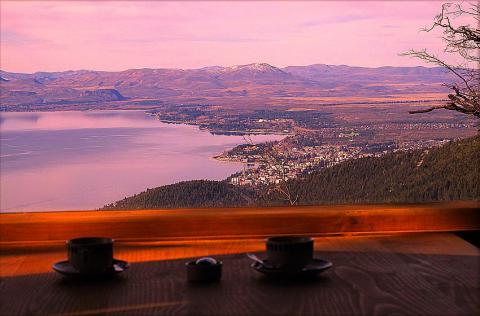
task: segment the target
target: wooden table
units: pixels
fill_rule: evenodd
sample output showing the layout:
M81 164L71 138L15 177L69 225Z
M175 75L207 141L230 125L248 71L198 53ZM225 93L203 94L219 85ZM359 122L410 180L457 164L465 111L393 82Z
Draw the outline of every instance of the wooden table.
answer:
M248 239L159 242L121 242L116 245L116 258L132 261L130 270L111 280L79 283L65 279L50 270L51 263L64 258L64 245L57 242L47 243L42 247L3 247L0 258L2 278L0 282L0 315L150 315L154 314L177 315L428 315L474 315L480 313L480 266L478 249L451 233L398 233L369 236L321 237L315 238L316 256L333 261L334 267L310 282L272 282L251 269L244 252L253 251L262 256L263 243L262 239ZM220 254L215 256L224 261L223 278L218 284L193 285L186 282L184 264L187 257Z

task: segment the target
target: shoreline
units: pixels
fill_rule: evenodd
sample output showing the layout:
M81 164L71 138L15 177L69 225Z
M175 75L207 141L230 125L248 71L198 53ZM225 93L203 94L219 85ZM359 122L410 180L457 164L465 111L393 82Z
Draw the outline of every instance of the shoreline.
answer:
M223 181L235 173L242 169L243 165L241 162L229 161L224 161L214 158L222 154L222 152L230 150L236 146L243 143L241 136L235 135L223 135L223 137L219 136L218 141L212 139L212 143L226 144L219 147L213 147L209 152L204 155L204 159L210 161L210 165L218 165L220 170L226 170L225 174L213 177L207 175L203 175L183 177L162 183L161 178L151 183L146 179L140 188L123 192L116 197L110 198L109 196L92 206L88 204L84 207L80 204L76 203L72 208L64 208L60 205L58 211L80 209L85 209L100 208L107 204L147 189L161 186L174 184L183 181L188 181L198 179L210 179L219 181ZM77 111L50 111L34 114L31 112L6 112L1 116L8 120L9 116L13 119L18 116L25 115L54 115L54 112L67 113L78 113L78 115L88 112L93 114L98 113L120 113L125 113L123 115L130 113L135 116L140 116L151 122L150 124L157 125L168 124L157 119L153 120L152 117L147 115L145 111L141 110L106 110L84 111L75 110ZM50 205L43 206L36 205L26 208L13 208L9 205L5 204L0 211L1 215L20 212L21 213L34 213L44 211L52 208ZM198 128L197 125L180 123L176 124L180 129L182 125L187 129L195 130L198 133L208 132L206 130ZM267 136L255 136L260 138L258 142L268 141L275 134L263 134ZM209 140L214 135L207 133L205 142L206 145L211 144ZM228 140L221 140L227 138L227 136L237 136ZM14 181L9 188L14 188L16 185ZM4 175L2 175L2 184L4 180ZM176 128L172 124L170 128ZM161 160L156 163L163 163ZM18 113L16 114L7 114L9 113ZM2 158L2 164L4 159Z
M157 118L161 123L171 124L188 125L193 126L197 126L200 130L209 132L213 135L235 136L256 135L273 135L292 136L296 133L289 133L278 131L249 131L227 130L213 130L207 127L203 127L198 123L193 123L180 121L159 119L158 116ZM156 116L152 114L151 116Z

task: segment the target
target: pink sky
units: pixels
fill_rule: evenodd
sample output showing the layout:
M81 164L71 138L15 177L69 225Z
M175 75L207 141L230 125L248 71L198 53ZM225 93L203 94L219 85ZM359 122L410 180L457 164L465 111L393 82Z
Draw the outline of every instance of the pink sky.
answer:
M55 71L74 69L119 70L134 68L195 68L214 65L225 66L258 62L265 62L280 67L289 65L328 64L341 64L373 67L386 65L401 66L423 65L420 61L397 55L411 48L427 48L433 52L442 53L442 44L438 33L423 33L420 29L431 24L434 17L440 10L442 2L435 1L361 2L346 1L336 2L319 1L297 2L290 1L238 2L217 1L211 2L170 2L160 1L138 2L124 2L16 1L1 1L1 44L0 65L2 70L22 72Z

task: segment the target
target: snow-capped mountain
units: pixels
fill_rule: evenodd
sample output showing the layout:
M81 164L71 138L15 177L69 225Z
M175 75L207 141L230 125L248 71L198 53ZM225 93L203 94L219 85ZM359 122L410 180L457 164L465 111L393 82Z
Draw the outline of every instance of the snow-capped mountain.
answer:
M342 66L334 66L319 64L307 66L294 66L279 68L266 63L253 63L226 67L216 66L193 69L134 69L116 72L82 70L59 72L41 72L30 74L13 73L0 71L0 86L3 106L43 104L49 100L60 103L91 102L119 101L125 99L154 99L173 103L192 102L207 102L213 98L223 103L230 103L230 98L235 98L235 102L248 103L251 99L289 97L338 97L357 96L374 97L405 93L437 93L445 90L440 83L451 81L451 76L441 68L409 67L387 67L373 68Z

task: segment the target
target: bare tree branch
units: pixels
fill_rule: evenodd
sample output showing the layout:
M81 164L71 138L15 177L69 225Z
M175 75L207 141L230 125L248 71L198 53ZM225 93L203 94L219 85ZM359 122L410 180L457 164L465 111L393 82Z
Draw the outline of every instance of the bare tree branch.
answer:
M456 111L467 115L471 115L480 118L480 72L479 68L480 64L480 2L470 3L468 8L465 9L461 4L446 3L442 5L441 13L436 16L432 26L422 30L428 32L438 28L442 30L444 35L442 38L445 43L445 52L458 54L462 58L464 62L458 65L452 65L426 50L411 50L400 55L421 59L425 61L442 67L450 71L461 83L456 82L444 85L455 91L455 94L449 94L447 104L435 106L425 109L409 111L410 114L425 113L438 109L444 109ZM456 26L452 22L457 18L462 16L470 18L476 23Z
M445 105L440 106L432 107L425 109L409 111L409 115L410 114L425 113L433 111L433 110L445 108Z

